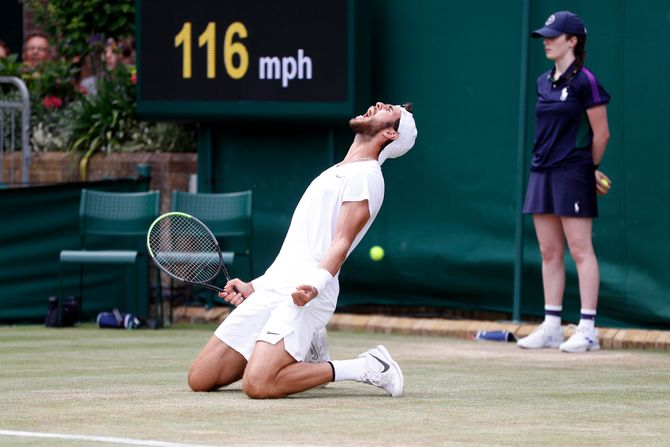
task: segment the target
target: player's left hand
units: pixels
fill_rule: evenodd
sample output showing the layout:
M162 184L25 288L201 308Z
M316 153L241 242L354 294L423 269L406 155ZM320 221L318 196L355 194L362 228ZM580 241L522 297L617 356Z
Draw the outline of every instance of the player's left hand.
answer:
M296 289L291 295L295 305L299 306L303 306L313 299L319 294L316 288L310 285L298 285Z

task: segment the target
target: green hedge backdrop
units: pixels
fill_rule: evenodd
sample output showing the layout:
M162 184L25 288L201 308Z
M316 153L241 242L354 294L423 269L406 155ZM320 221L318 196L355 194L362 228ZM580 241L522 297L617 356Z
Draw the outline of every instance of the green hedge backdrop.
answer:
M613 97L608 109L612 139L601 167L613 180L612 192L600 200L600 217L594 225L594 238L602 276L598 325L670 328L670 276L666 273L670 252L670 211L668 207L670 154L667 141L670 90L664 78L670 69L670 4L667 0L511 1L480 0L468 2L370 0L371 72L369 101L414 102L419 135L415 149L408 156L385 163L386 199L376 223L343 268L340 305L367 304L450 307L459 309L513 312L517 179L527 176L534 129L535 78L551 66L544 57L541 41L531 40L524 60L524 36L542 25L549 13L567 8L583 16L588 28L587 63ZM343 157L353 137L344 119L339 123L267 122L203 122L199 138L199 190L221 192L249 189L254 190L255 272L262 272L272 261L281 244L293 209L307 185L318 173ZM38 243L21 213L31 212L27 207L12 208L18 202L4 191L0 193L3 226L0 258L5 266L0 271L0 316L36 316L56 280L56 258L40 258L38 269L31 258L19 254ZM521 311L524 318L543 314L540 256L530 217L524 217ZM576 322L580 308L575 267L569 256L564 319ZM61 233L58 243L49 242L52 252L76 242L76 228L62 224L53 230ZM387 253L382 262L372 262L367 253L372 245L382 245ZM71 224L76 223L76 197L74 192L66 208ZM517 164L517 149L521 142L526 150L522 167ZM54 219L56 212L31 214L36 219ZM41 285L39 289L24 286L29 280ZM520 101L525 102L526 114L519 116Z

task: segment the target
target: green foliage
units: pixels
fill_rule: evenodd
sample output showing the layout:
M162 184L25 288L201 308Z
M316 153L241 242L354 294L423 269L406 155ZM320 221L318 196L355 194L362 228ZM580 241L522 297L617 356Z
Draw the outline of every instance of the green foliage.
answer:
M18 62L18 54L13 54L4 58L0 58L0 75L4 76L21 77L22 71L22 66L21 62Z
M133 127L135 102L134 86L131 82L131 74L126 67L122 66L98 79L96 95L83 96L73 107L75 112L73 120L69 123L72 136L71 150L80 150L84 147L88 152L93 152L101 148L111 151L120 147L121 143L129 139L127 131Z
M135 115L136 102L135 81L135 67L122 65L111 71L104 69L102 57L105 40L110 37L131 36L134 32L134 0L121 0L113 2L97 0L86 0L74 2L70 0L24 0L34 14L36 24L52 37L49 42L56 48L59 57L55 60L47 61L36 67L28 67L19 62L16 54L0 60L0 76L14 76L23 79L30 93L31 107L31 145L36 150L75 150L90 154L96 151L146 151L150 150L195 151L195 130L187 125L171 123L150 123L138 121ZM86 75L97 92L85 92L80 84L83 74L80 64L88 62ZM17 90L8 87L0 90L0 100L19 100ZM18 121L14 133L20 135Z
M0 58L0 76L18 77L23 80L29 90L33 113L38 119L44 114L43 103L44 98L53 97L60 98L61 106L76 97L77 93L75 86L79 68L75 65L63 60L45 61L37 67L28 67L17 61L17 54L4 58Z
M33 123L32 136L33 145L39 148L60 149L65 149L65 140L58 130L62 126L61 111L77 97L74 81L78 72L78 68L62 60L50 61L45 62L36 68L27 67L17 61L17 55L13 55L0 59L0 76L10 76L22 79L28 89L31 108L30 122ZM21 98L17 89L5 85L0 92L0 100L20 102ZM14 134L18 139L21 135L20 122L17 118L14 122ZM5 131L5 139L9 138L10 132ZM5 130L9 129L10 123L5 123ZM35 145L35 138L43 143ZM45 142L51 137L55 137L54 141Z
M97 151L113 152L126 151L195 151L195 131L192 126L175 123L159 123L138 121L135 115L135 98L134 71L132 67L121 66L110 72L106 72L96 80L97 93L90 95L75 93L73 99L63 102L61 106L50 106L48 100L58 98L54 96L47 96L32 103L32 129L31 142L34 149L48 151L69 150L85 152L91 154ZM18 96L14 93L6 99L18 100Z
M108 37L130 36L134 34L134 21L135 13L134 0L116 0L112 2L104 0L50 0L46 2L39 0L26 0L27 5L34 14L36 22L41 25L47 34L54 37L53 41L59 55L69 60L86 55L100 47L104 44L104 39Z
M195 133L193 129L183 125L171 123L153 123L139 122L135 116L135 98L134 69L122 66L106 74L98 80L97 95L82 96L70 106L68 112L71 116L64 125L70 141L70 149L92 153L98 150L109 151L138 151L142 150L195 151Z
M38 98L43 98L49 96L55 96L65 101L76 96L75 82L79 69L75 66L63 60L44 61L37 68L25 68L22 70L21 77L26 84L33 97Z

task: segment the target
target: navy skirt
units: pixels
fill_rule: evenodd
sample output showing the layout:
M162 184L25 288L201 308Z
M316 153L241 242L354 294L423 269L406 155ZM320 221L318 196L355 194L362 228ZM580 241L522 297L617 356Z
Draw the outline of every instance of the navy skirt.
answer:
M581 166L568 167L548 172L535 172L531 171L523 209L523 214L551 214L563 217L598 217L598 210L595 177L594 172L596 168L592 165L583 165Z

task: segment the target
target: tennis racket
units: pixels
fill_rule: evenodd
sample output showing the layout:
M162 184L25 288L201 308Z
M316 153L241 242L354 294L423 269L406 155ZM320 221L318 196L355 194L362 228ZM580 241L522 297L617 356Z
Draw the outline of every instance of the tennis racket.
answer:
M230 278L223 261L223 257L217 240L213 234L202 221L188 214L179 212L170 212L160 216L151 224L147 236L147 245L149 253L154 263L164 272L171 277L185 283L199 285L220 292L224 290L209 283L222 271L229 282Z

